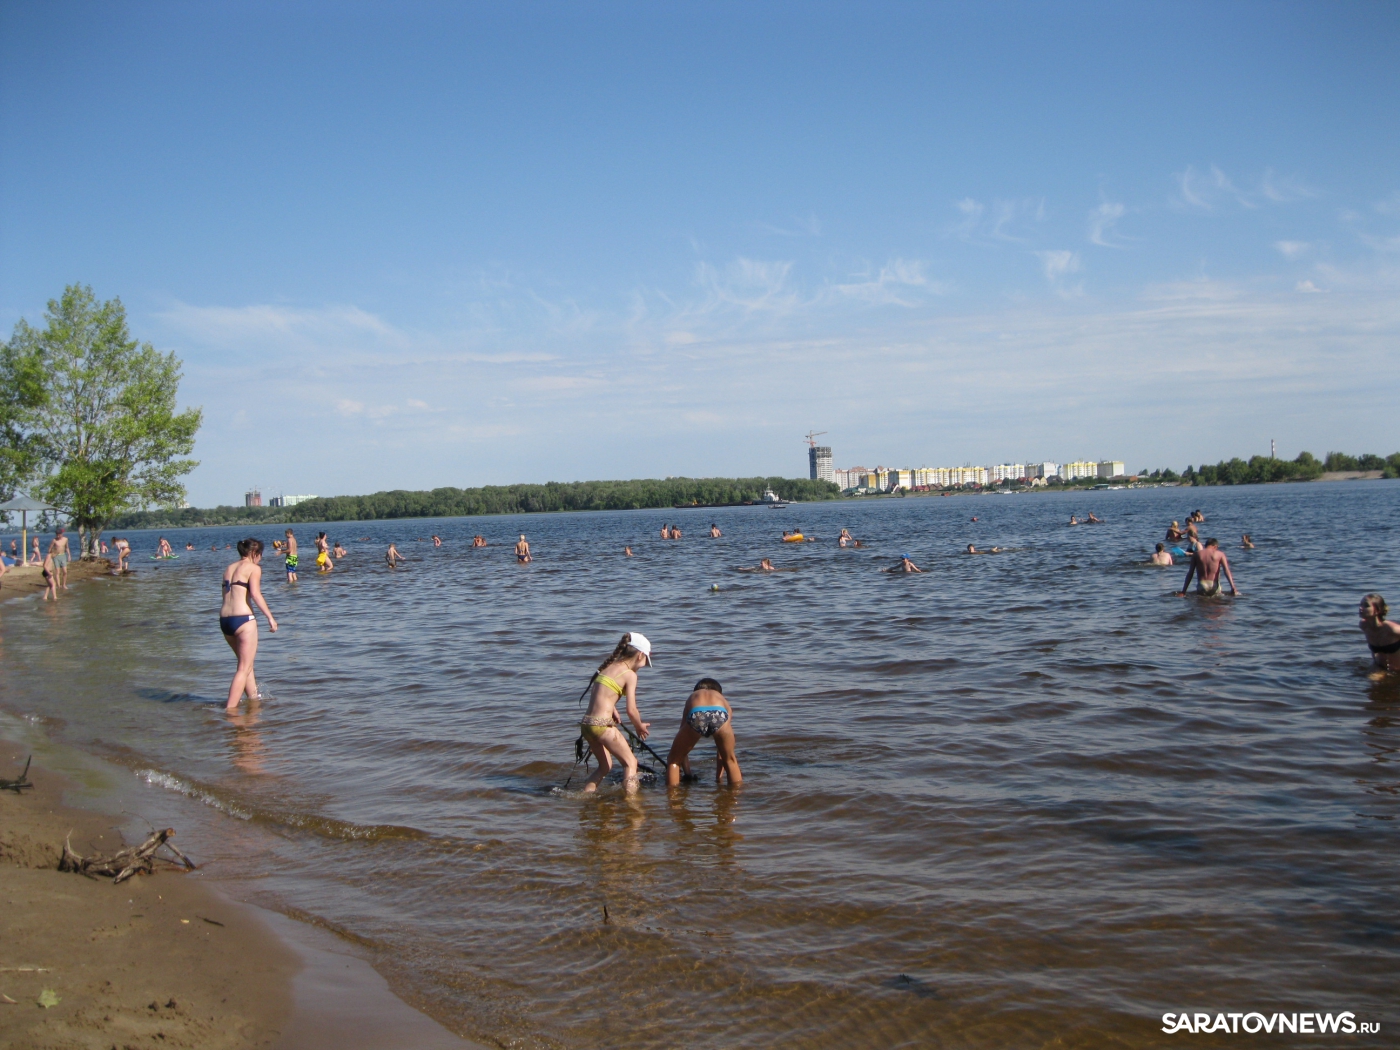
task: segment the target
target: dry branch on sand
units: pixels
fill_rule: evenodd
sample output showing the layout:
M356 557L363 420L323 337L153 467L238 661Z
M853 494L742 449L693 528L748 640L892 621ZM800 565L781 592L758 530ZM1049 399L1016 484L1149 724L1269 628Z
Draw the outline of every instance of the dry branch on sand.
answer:
M140 846L128 847L108 856L96 855L84 858L72 851L70 841L66 839L62 856L59 863L59 870L73 872L89 876L112 876L114 883L120 883L135 874L153 874L155 862L160 861L185 870L194 870L197 866L168 841L176 834L173 828L154 832ZM161 848L169 850L180 862L156 855Z
M34 784L27 779L27 775L32 759L31 755L19 777L15 779L8 779L0 778L0 790L12 790L18 793L27 788L33 788Z

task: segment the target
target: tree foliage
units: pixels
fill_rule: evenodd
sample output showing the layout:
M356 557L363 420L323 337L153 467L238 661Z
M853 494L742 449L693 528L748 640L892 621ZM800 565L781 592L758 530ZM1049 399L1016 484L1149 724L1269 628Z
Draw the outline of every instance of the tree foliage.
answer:
M190 508L124 515L115 523L118 528L180 527L251 522L274 523L347 521L587 510L617 510L761 501L766 488L787 500L802 501L840 498L839 488L830 482L771 477L738 479L709 478L703 479L679 478L512 485L462 489L442 488L426 491L395 490L368 495L321 498L288 507L221 507L209 509Z
M45 329L37 330L20 320L0 360L3 383L29 382L23 405L7 406L12 431L4 435L8 455L25 464L15 481L35 481L37 494L66 514L79 533L81 549L94 554L102 531L121 511L153 505L178 505L186 494L181 480L197 463L183 457L191 453L202 416L199 408L176 412L181 365L173 353L164 354L130 337L124 307L119 299L99 303L89 287L74 285L48 304Z
M1305 450L1293 461L1255 455L1247 462L1237 457L1214 465L1202 465L1195 469L1188 467L1181 480L1198 485L1232 485L1315 480L1328 471L1381 470L1384 477L1400 477L1400 453L1394 453L1387 457L1369 454L1354 457L1343 453L1329 452L1324 462Z

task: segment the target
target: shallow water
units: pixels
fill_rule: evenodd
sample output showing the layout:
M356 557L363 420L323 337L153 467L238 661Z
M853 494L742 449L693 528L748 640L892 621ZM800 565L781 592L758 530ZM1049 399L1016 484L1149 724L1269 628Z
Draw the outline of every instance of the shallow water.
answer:
M142 817L175 821L208 872L244 880L245 896L321 922L360 943L401 992L463 1034L515 1047L957 1047L1157 1045L1163 1011L1354 1011L1359 1020L1392 1020L1400 940L1396 887L1400 682L1371 682L1354 608L1364 590L1400 596L1395 544L1400 482L842 502L830 505L353 523L325 526L351 549L335 573L286 585L270 556L264 586L282 631L260 638L258 680L275 699L233 718L221 710L233 661L216 625L223 543L247 530L167 531L206 548L169 563L147 561L155 535L135 533L135 577L99 582L51 607L32 599L1 605L0 703L143 778ZM745 783L738 793L703 785L587 798L554 789L570 778L580 690L624 629L652 637L657 667L641 672L640 705L664 756L690 685L704 674L720 678L733 705ZM1200 505L1231 558L1243 599L1174 598L1184 572L1143 564L1167 522ZM878 571L906 550L927 573L893 578ZM539 560L517 567L508 544L524 528ZM735 571L766 556L793 572L760 577ZM390 538L413 560L395 574L381 560ZM799 524L822 543L783 546L778 534ZM834 547L842 524L871 545L861 552ZM1066 529L1068 514L1094 509L1107 524ZM1014 548L990 558L959 554L966 542ZM685 539L661 542L660 524L680 520ZM1240 532L1251 531L1259 549L1238 551Z

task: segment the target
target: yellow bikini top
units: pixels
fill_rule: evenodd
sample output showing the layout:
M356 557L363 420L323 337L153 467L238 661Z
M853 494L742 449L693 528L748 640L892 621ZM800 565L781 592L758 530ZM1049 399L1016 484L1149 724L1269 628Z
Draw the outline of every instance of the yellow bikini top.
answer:
M620 697L625 695L624 687L610 677L599 672L595 676L593 680L595 683L599 683L612 690Z

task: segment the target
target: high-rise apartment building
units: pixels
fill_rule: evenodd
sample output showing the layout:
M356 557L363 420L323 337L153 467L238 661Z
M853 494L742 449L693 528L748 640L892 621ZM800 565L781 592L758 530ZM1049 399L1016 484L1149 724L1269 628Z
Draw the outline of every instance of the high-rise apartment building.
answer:
M245 507L260 507L263 505L261 491L255 488L245 492Z
M834 482L833 456L831 446L810 446L809 454L810 479Z
M1124 463L1121 461L1102 461L1097 464L1097 477L1101 479L1108 479L1124 476Z

